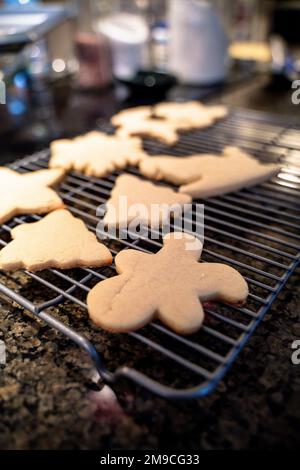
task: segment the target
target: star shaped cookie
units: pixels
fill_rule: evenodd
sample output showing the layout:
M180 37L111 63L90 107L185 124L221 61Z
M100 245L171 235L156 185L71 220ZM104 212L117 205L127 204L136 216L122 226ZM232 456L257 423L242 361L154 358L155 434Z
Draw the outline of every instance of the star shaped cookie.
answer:
M124 250L117 255L115 259L116 268L119 275L100 282L89 293L87 299L88 310L91 319L96 325L113 332L124 332L133 331L142 327L156 318L160 320L174 331L180 334L189 334L198 330L203 322L204 315L201 301L216 300L234 304L244 303L248 295L248 287L246 282L239 272L227 265L215 263L198 263L202 249L200 241L189 235L178 233L172 233L164 238L163 248L157 254L149 254L134 250Z
M107 210L103 221L105 226L110 227L126 228L134 219L136 224L148 225L154 228L164 225L170 221L170 216L175 217L180 215L185 204L191 203L191 197L187 195L181 194L169 188L143 180L132 175L124 174L117 178L109 200L107 202Z
M181 158L165 156L150 157L141 162L139 167L142 174L147 177L157 180L164 180L180 186L179 191L194 198L207 198L224 194L259 184L275 176L280 170L279 164L264 164L240 149L235 147L225 147L222 155L197 155Z
M112 136L96 131L71 139L66 139L54 141L50 144L51 156L49 166L52 168L62 168L67 171L73 170L84 173L89 176L104 177L110 173L117 169L122 169L128 165L137 165L140 160L145 156L142 146L141 140L137 137L122 137L115 135Z
M21 174L10 169L2 167L0 169L0 224L4 223L13 217L20 214L38 213L39 214L50 212L56 209L63 207L63 203L59 196L50 187L59 182L64 177L64 171L59 169L42 170Z
M96 267L111 264L112 258L110 251L101 243L98 242L96 236L86 228L84 222L73 216L68 210L56 210L37 222L17 226L10 232L13 240L4 247L0 252L0 269L9 271L21 269L27 269L31 271L36 271L49 268L69 269L77 267Z

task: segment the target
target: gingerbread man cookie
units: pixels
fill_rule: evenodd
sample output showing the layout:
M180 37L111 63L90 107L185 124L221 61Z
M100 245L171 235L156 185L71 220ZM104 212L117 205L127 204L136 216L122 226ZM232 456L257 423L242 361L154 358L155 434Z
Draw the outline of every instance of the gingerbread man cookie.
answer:
M105 226L124 228L133 220L138 224L149 225L153 228L157 228L170 221L170 216L176 217L182 213L182 209L185 204L191 203L191 197L187 195L181 194L169 188L149 182L128 174L124 174L117 178L109 200L107 202L107 211L103 221Z
M248 287L246 282L239 272L227 265L215 263L197 263L203 249L200 241L189 235L178 233L173 233L164 238L163 248L157 254L149 254L133 250L125 250L119 253L115 259L116 268L119 275L98 283L89 293L87 299L88 310L91 319L96 325L113 332L124 332L133 331L142 327L156 318L160 320L176 332L180 334L189 334L198 330L203 322L204 315L201 301L217 300L235 304L243 303L248 295Z
M111 136L95 131L87 134L70 140L66 139L52 142L50 147L51 151L51 158L49 164L51 168L62 168L68 171L73 170L84 173L89 176L104 177L110 173L117 169L122 169L128 165L136 165L145 156L140 138Z
M5 270L10 270L27 269L31 271L35 271L50 268L70 269L77 267L96 267L111 264L112 258L110 251L101 243L98 242L96 236L86 228L84 222L73 216L68 210L58 210L53 212L37 222L17 226L10 232L13 240L4 247L0 252L0 269Z
M198 155L181 158L165 156L161 156L148 158L140 163L140 171L146 177L158 180L165 180L180 186L179 192L188 194L194 198L206 198L224 194L259 184L275 176L280 170L280 165L276 164L263 164L245 152L235 147L225 147L222 156L212 155Z
M46 170L42 170L21 174L10 169L2 167L0 169L0 225L16 215L34 213L43 214L54 210L63 207L63 202L57 194L49 187L58 183L64 177L64 171L58 169Z

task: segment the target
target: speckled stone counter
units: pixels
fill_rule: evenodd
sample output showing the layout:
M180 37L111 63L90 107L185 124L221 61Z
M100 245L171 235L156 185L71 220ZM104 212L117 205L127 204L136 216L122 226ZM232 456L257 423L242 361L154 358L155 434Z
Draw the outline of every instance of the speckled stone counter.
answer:
M163 449L170 448L180 450L223 449L297 448L300 444L300 365L293 365L291 361L292 350L291 345L295 339L300 339L300 269L293 276L216 391L204 399L187 402L160 399L126 381L119 383L113 391L108 387L96 384L97 377L88 357L73 344L43 323L0 296L0 340L4 342L6 350L6 361L0 347L0 449ZM137 353L134 348L129 349L125 336L100 335L77 310L66 303L60 311L53 309L53 314L87 334L95 343L111 367L121 358L135 357ZM37 302L44 294L20 275L18 279L11 278L10 285L24 296L34 296ZM234 95L234 105L241 101L240 96Z
M59 334L1 298L0 317L0 338L5 342L7 351L7 363L1 366L0 385L0 449L159 449L169 447L180 450L262 448L296 448L300 443L299 431L300 421L300 367L291 363L291 344L294 339L300 339L299 293L300 270L297 271L224 380L215 392L206 398L189 402L170 402L153 396L144 390L125 382L117 386L114 395L107 386L100 390L93 379L93 372L88 358L77 348ZM105 341L98 347L105 351ZM96 341L96 332L91 332L92 337Z

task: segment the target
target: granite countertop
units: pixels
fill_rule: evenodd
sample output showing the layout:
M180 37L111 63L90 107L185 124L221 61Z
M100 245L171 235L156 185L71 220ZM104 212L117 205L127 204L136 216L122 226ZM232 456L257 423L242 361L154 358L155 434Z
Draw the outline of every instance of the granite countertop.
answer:
M299 316L300 298L300 270L297 270L216 391L203 399L186 402L180 401L169 401L156 397L127 381L123 381L112 390L106 386L96 384L97 377L87 356L67 339L4 298L0 296L0 341L4 342L6 350L6 359L0 342L0 449L163 449L170 448L185 451L208 449L224 449L297 448L300 443L299 431L300 421L300 365L293 365L291 361L291 344L296 339L300 339L300 320ZM247 106L251 103L266 110L272 99L268 90L254 89L249 83L250 91L247 99L236 91L231 92L221 99L225 102ZM96 330L89 328L89 336L95 342L108 362L114 362L111 351L119 347L122 354L128 354L127 345L111 339L111 335L103 335L100 340ZM81 314L66 303L59 315L82 330L86 327ZM33 293L37 301L43 293L24 280L21 274L17 281L13 278L8 282L25 296ZM95 112L95 101L80 96L75 99L92 111L85 123L81 123L82 128L90 125L90 120L101 119L106 116ZM286 103L286 112L289 112L286 96L281 92L276 107ZM73 113L70 107L60 120L70 124L70 117ZM7 150L7 161L13 155L19 155L20 149ZM110 92L97 99L107 104L111 99Z

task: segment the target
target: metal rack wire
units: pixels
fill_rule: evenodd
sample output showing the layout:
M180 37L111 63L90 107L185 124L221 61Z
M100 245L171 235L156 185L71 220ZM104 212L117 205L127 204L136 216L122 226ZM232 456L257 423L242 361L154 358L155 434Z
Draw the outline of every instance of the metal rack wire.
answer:
M206 130L199 130L183 135L176 147L167 147L160 143L145 139L144 145L149 154L161 153L179 156L195 153L221 151L224 145L237 145L266 161L280 161L283 169L278 176L271 181L256 187L205 201L205 244L202 257L203 261L215 261L224 262L240 270L249 283L250 293L246 306L238 308L233 306L217 304L207 306L204 325L198 333L189 337L181 337L157 322L127 336L136 355L146 356L147 367L145 371L132 363L129 350L122 364L109 368L94 344L83 335L50 313L53 306L61 306L66 302L82 311L82 318L86 318L86 293L98 282L115 274L115 268L83 269L64 271L53 269L37 273L24 272L26 276L45 288L45 298L39 303L22 296L5 282L0 283L0 293L29 311L69 338L88 353L103 380L111 384L124 377L142 385L158 395L170 398L188 398L204 396L213 390L223 377L299 263L300 257L300 204L299 200L300 176L300 129L294 121L264 113L233 108L227 118ZM106 201L117 177L121 172L117 172L103 179L89 177L71 172L59 186L59 193L73 214L83 219L89 228L95 231L99 219L96 215L97 207ZM152 240L141 237L134 240L109 239L107 243L113 254L129 247L152 253L158 251L162 245L161 240ZM47 167L48 151L43 151L12 164L11 168L22 172L40 169ZM17 217L0 227L0 246L4 246L9 240L9 232L16 224L38 220L38 215ZM100 329L97 333L100 343L103 333ZM127 172L138 174L137 169L131 168ZM108 125L103 130L112 131Z

